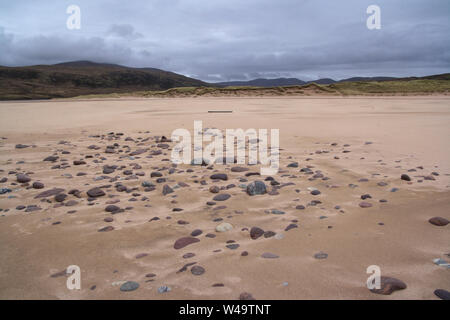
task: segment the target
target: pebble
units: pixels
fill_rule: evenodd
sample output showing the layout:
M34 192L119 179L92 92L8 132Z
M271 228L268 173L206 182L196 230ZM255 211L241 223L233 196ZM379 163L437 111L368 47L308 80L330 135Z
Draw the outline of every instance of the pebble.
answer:
M203 275L201 274L205 273L205 269L203 267L196 265L198 266L193 266L191 269L191 273L194 275Z
M450 292L446 290L442 289L436 289L434 292L434 294L438 297L443 300L450 300Z
M247 194L251 196L258 195L262 195L266 193L267 193L266 184L265 186L264 182L257 180L247 185L247 189L246 190Z
M402 290L407 288L407 285L402 281L398 279L390 277L381 276L381 280L380 282L381 288L379 289L371 289L369 290L373 293L385 295L389 295L398 290Z
M98 186L87 191L87 195L90 197L97 198L95 197L100 197L105 195L105 192L100 188Z
M158 289L158 293L162 294L163 293L170 292L171 290L172 289L168 286L160 286Z
M372 204L367 202L363 202L359 203L359 206L362 208L367 208L372 207Z
M411 181L411 178L408 176L410 175L404 174L401 175L401 180L407 181Z
M203 231L199 229L196 229L191 232L191 236L195 237L201 235Z
M170 186L166 184L166 185L163 186L162 194L165 195L169 194L174 192L174 191Z
M252 227L250 231L250 235L251 239L255 240L262 236L264 234L264 230L258 227Z
M38 181L34 182L33 181L32 188L36 189L40 189L44 188L44 184L41 182L36 182Z
M228 178L227 174L220 173L218 174L214 174L210 176L211 179L216 180L224 180L224 181L228 180Z
M286 232L292 229L297 228L298 228L298 225L293 223L291 224L289 224L285 229Z
M247 292L244 292L240 294L239 299L240 300L255 300L255 299L252 294L251 294Z
M185 237L178 239L174 244L174 249L178 249L177 250L185 247L189 245L201 241L197 238L191 237Z
M274 259L279 258L279 256L275 254L268 252L266 252L262 254L261 257L267 259Z
M233 227L230 223L224 222L216 226L215 230L218 232L225 232L229 231L233 229Z
M326 259L328 256L328 254L323 252L319 252L315 254L314 253L314 258L317 259L321 260L322 259Z
M220 194L216 195L213 199L215 201L224 201L228 200L231 196L230 194L223 193L225 194Z
M25 174L17 174L16 178L17 180L17 182L22 183L26 183L32 180L31 179L31 178Z
M428 220L429 222L430 223L436 226L446 226L449 222L448 220L442 217L434 217Z
M120 291L125 292L133 291L138 289L139 287L139 283L132 281L128 281L121 285L120 290Z

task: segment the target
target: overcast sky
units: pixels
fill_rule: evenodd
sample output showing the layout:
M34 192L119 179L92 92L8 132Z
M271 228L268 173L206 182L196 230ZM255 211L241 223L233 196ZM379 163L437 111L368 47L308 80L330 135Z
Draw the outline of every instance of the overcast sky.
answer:
M122 1L84 0L56 1L38 0L0 0L0 65L15 66L56 63L77 60L113 63L136 67L153 67L171 71L208 81L244 80L256 78L295 77L306 80L328 77L338 79L354 76L418 76L450 72L450 0L134 0ZM369 30L366 25L367 16L366 9L371 3L381 7L381 30ZM81 30L70 30L66 27L67 7L73 4L81 8Z

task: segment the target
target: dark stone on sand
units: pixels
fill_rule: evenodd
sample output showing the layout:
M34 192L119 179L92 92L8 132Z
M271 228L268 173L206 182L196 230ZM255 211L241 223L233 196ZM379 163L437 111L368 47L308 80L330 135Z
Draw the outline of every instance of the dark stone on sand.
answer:
M268 231L264 232L264 238L268 238L272 237L276 235L276 233L272 231Z
M104 227L98 230L98 232L106 232L114 230L114 227L110 226L105 226L107 227Z
M294 168L298 168L298 162L292 162L294 163L290 163L287 167Z
M110 217L107 217L103 220L106 222L113 222L114 220L114 219Z
M197 238L191 237L185 237L178 239L174 244L174 249L178 249L177 250L185 247L189 245L201 241Z
M44 184L41 182L36 182L38 181L34 182L33 181L32 188L36 189L40 189L44 188Z
M220 194L216 195L213 199L215 201L223 201L227 200L232 196L229 194L223 193L225 194Z
M50 156L46 157L43 161L55 162L55 161L59 159L59 157L57 156Z
M304 210L305 208L305 206L301 205L297 205L296 208L298 210Z
M105 194L105 192L100 188L98 186L87 191L87 195L90 197L96 198L97 197L104 196Z
M434 294L438 297L443 300L450 300L450 292L446 290L442 289L436 289L434 292Z
M17 182L22 183L27 183L27 182L31 181L31 178L25 174L18 174L16 178L17 180Z
M324 259L326 259L328 256L328 254L323 252L319 252L315 254L314 253L314 258L319 260Z
M203 275L201 274L205 273L205 269L203 267L199 266L193 266L191 269L191 273L194 275Z
M135 259L140 259L145 257L149 255L146 253L139 253L141 254L137 254L135 257Z
M86 162L82 160L77 160L73 161L73 164L76 165L82 165L86 164Z
M220 189L218 186L211 186L209 189L210 192L213 193L219 193Z
M311 195L318 195L322 193L318 190L312 190L311 193Z
M372 198L370 194L363 194L365 195L361 195L361 199L363 200L370 199Z
M15 147L17 149L21 149L29 147L29 145L20 144L16 144Z
M57 202L63 202L67 197L67 195L63 193L58 193L60 194L55 195L54 200Z
M105 209L106 212L115 213L117 213L120 209L120 207L113 205L108 205Z
M214 174L210 176L211 179L216 180L224 180L224 181L228 180L228 178L227 174L219 173L218 174Z
M297 228L298 228L298 225L293 223L291 224L289 224L285 229L286 232L292 229Z
M450 221L445 218L441 217L434 217L430 219L429 218L429 223L430 223L436 226L446 226L449 222Z
M44 198L56 195L65 191L65 189L59 188L52 188L54 189L47 190L38 194L39 195L35 196L35 199L40 198Z
M139 288L139 283L132 281L128 281L121 285L120 290L120 291L124 292L128 292L136 290Z
M166 184L166 185L163 186L162 194L165 195L169 194L174 192L174 191L170 186Z
M162 173L160 172L153 172L149 175L152 177L162 177Z
M401 180L410 181L411 181L411 178L406 174L402 174L401 176Z
M362 208L367 208L372 207L372 204L367 202L362 202L358 205Z
M214 238L217 236L215 234L209 233L204 236L210 238Z
M186 259L191 258L195 256L195 254L193 253L187 253L182 256L185 260Z
M225 246L228 247L226 248L233 250L237 249L237 247L238 249L240 245L238 244L230 244Z
M232 167L231 170L233 172L244 172L249 170L249 169L244 167L236 166L237 167Z
M247 194L251 196L258 195L262 195L266 193L267 191L266 186L264 183L264 182L257 180L247 185L247 189L246 190Z
M203 231L199 229L196 229L191 232L191 236L195 237L201 235Z
M260 237L264 234L264 230L258 227L252 227L250 231L250 235L253 240L255 240Z
M254 300L256 299L252 296L253 295L247 292L244 292L240 294L239 299L240 300Z
M381 276L381 280L380 282L381 288L379 289L371 289L369 290L373 293L385 295L389 295L398 290L402 290L407 288L407 285L402 281L398 279L390 277Z

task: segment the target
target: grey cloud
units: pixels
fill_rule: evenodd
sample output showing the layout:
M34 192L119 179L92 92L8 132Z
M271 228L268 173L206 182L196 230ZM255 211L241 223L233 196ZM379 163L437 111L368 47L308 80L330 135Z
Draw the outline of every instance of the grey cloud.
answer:
M133 26L129 24L112 24L107 33L109 35L114 35L122 38L129 39L136 39L141 38L144 36L143 35L135 31Z
M10 2L7 7L0 4L0 20L4 29L0 29L0 65L25 65L43 63L54 63L72 60L89 60L138 67L153 67L181 73L209 81L243 80L256 78L295 77L306 80L322 77L341 78L353 76L374 76L378 75L397 76L423 75L450 72L450 44L448 40L450 4L449 0L411 1L377 0L382 10L382 30L371 31L366 28L366 7L374 2L367 0L336 1L332 0L226 0L205 1L195 0L171 1L153 0L135 1L131 4L120 1L113 2L78 0L82 13L82 29L75 33L64 28L65 9L61 4L62 17L45 16L45 5L53 9L52 2L42 0L38 18L45 19L45 25L34 16L25 24L21 25L20 9L21 1L16 5ZM56 9L49 10L53 15Z

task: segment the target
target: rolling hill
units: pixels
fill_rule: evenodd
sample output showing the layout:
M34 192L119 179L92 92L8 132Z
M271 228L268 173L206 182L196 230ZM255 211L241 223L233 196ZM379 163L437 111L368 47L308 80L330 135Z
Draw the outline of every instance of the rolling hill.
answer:
M98 63L87 61L76 61L51 65L40 65L25 67L0 67L0 100L63 98L89 94L96 94L119 93L139 91L162 90L178 87L210 86L205 82L174 73L152 68L132 68L118 65Z

